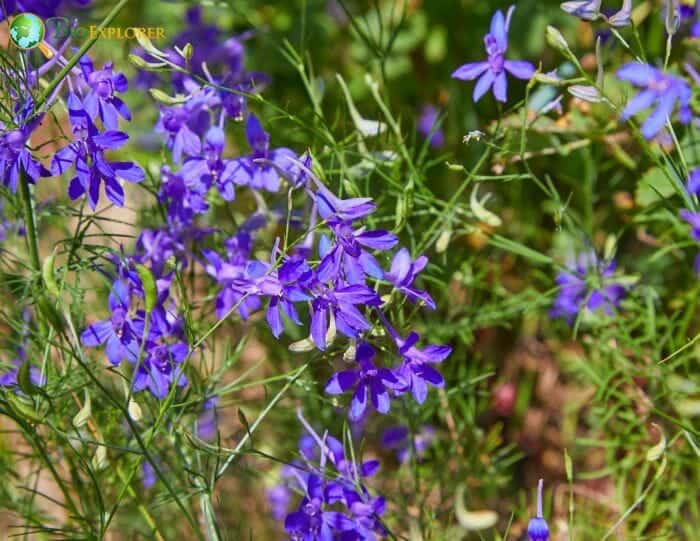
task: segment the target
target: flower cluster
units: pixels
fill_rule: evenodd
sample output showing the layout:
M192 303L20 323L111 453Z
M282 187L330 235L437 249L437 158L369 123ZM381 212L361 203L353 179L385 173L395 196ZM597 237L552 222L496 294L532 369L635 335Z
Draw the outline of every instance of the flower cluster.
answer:
M108 319L92 323L81 333L81 343L87 347L95 347L104 345L107 358L112 365L117 366L126 361L133 365L132 388L135 392L147 389L157 398L166 398L172 385L184 386L187 382L182 365L191 353L184 334L182 319L177 312L175 303L170 293L173 273L153 277L150 270L138 262L139 258L137 254L117 263L117 271L108 300L110 315Z
M370 541L388 534L380 519L385 511L385 499L380 496L373 496L362 480L375 474L379 468L379 461L372 460L356 463L347 458L342 443L326 433L321 437L316 433L299 412L298 416L310 436L300 440L300 460L288 466L285 473L286 482L267 494L275 503L279 513L284 512L291 498L291 490L301 494L302 498L296 510L286 515L284 526L291 540L298 541L318 539L341 539L351 541Z
M128 83L124 74L114 72L111 63L96 70L91 60L84 55L80 62L80 69L76 68L66 77L70 88L66 101L73 139L53 156L49 170L34 156L30 144L30 138L43 121L44 114L35 110L37 106L31 96L31 85L37 83L36 76L20 82L27 87L28 96L17 99L12 125L0 124L0 171L4 185L15 193L22 173L30 183L36 183L40 177L58 176L73 169L75 175L69 183L68 193L72 200L87 195L89 205L94 210L99 202L101 188L103 184L108 199L117 206L124 206L125 199L122 181L138 183L144 179L144 171L133 162L110 162L105 157L105 152L122 147L129 138L126 133L118 130L119 116L128 121L131 117L127 106L116 94L126 91ZM67 62L60 52L69 45L70 37L36 73L41 74L56 66ZM49 98L46 106L50 107L59 94L55 93Z

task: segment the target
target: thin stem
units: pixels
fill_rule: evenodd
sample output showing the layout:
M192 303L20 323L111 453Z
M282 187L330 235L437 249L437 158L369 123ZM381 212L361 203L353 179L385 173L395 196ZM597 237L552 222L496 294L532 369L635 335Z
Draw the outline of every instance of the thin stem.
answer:
M29 179L25 171L21 169L19 181L20 194L23 208L27 243L32 266L35 271L40 271L41 267L41 263L39 257L38 242L37 238L35 214L33 202L29 185Z

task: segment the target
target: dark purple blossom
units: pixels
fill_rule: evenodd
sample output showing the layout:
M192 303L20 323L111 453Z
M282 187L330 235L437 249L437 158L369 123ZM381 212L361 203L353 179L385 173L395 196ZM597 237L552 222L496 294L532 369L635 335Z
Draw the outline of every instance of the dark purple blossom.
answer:
M144 459L141 464L142 480L143 487L146 489L152 488L155 484L157 480L157 476L155 470L152 465L148 460Z
M568 265L569 270L557 274L556 282L560 287L558 294L550 313L553 318L563 317L571 324L582 310L587 309L591 311L595 311L602 308L606 314L611 316L627 293L627 288L615 280L616 264L614 260L607 262L600 261L593 252L585 252Z
M26 173L28 181L34 184L41 177L51 176L50 172L33 156L28 144L33 131L41 124L42 116L28 118L28 113L33 106L33 101L29 100L15 118L16 127L5 126L0 121L0 173L3 185L9 188L12 193L16 193L17 186L22 172Z
M500 10L496 11L492 18L489 32L484 39L485 48L488 55L487 61L464 64L452 73L452 78L470 81L479 78L474 89L473 98L476 103L491 87L496 101L507 102L507 84L506 71L518 79L529 80L535 72L534 66L530 62L506 60L505 55L508 45L508 32L510 19L515 6L511 6L506 17Z
M325 351L329 317L333 317L337 330L349 338L359 338L360 332L371 329L371 326L357 306L378 306L382 303L375 291L364 285L358 284L344 286L337 282L329 286L320 283L313 288L314 299L312 303L311 336L316 347Z
M209 208L206 198L210 187L202 178L183 177L182 171L174 172L167 166L163 166L161 170L161 185L158 197L160 202L167 206L169 221L184 224L191 224L195 215L205 213Z
M311 436L318 449L318 453L308 447L299 450L307 467L295 469L291 472L297 479L304 496L298 510L288 515L285 521L285 528L293 540L312 541L319 539L328 540L338 539L342 541L373 541L387 533L380 519L385 510L385 502L382 497L372 496L360 480L364 477L371 476L377 471L379 464L376 460L365 461L357 465L352 460L347 460L341 442L325 433L322 438L310 427L299 411L298 417ZM311 464L315 457L319 457L319 465ZM329 465L333 467L338 474L334 475ZM340 511L329 511L330 507Z
M353 229L351 222L340 220L336 218L328 218L327 224L334 234L335 243L333 243L324 235L320 238L319 250L322 260L318 268L319 280L325 282L338 275L341 268L344 272L345 279L351 284L364 284L366 275L379 279L384 278L384 272L374 256L365 250L364 247L380 251L387 251L394 247L398 241L397 237L385 230L377 230L365 231L364 228Z
M690 103L692 92L690 87L684 79L666 73L661 70L639 62L630 62L621 67L616 74L619 79L629 82L643 90L629 101L621 115L621 120L626 120L646 109L653 108L652 112L642 124L641 132L646 139L651 139L659 133L670 118L677 104L681 123L688 124L692 118Z
M200 439L207 440L211 440L216 437L218 429L218 410L217 405L219 400L219 396L211 396L205 400L202 413L199 416L197 420L197 434Z
M19 384L18 377L20 369L25 362L29 362L24 347L19 347L17 350L17 356L12 362L12 368L0 374L0 387L6 387L17 388ZM33 366L29 366L29 381L35 386L42 386L46 383L46 379L42 375L41 371L37 368Z
M252 230L243 227L237 234L226 241L227 258L223 258L216 252L209 250L203 252L206 260L205 269L222 287L215 300L217 317L222 320L235 306L244 320L248 318L250 314L261 308L260 290L252 287L256 281L266 275L268 268L260 262L249 260L253 244Z
M67 3L62 0L2 0L0 3L0 21L9 16L18 13L30 12L39 16L45 19L56 15L61 5Z
M139 391L147 389L157 398L162 399L166 398L172 385L184 386L188 381L182 372L181 367L189 352L189 348L187 344L180 342L172 344L148 342L144 346L145 356L139 361L133 383L133 391Z
M302 324L294 304L311 300L312 298L308 290L314 277L313 272L306 260L300 257L293 257L285 260L280 266L279 270L268 277L261 289L264 295L270 298L266 316L267 323L275 337L279 337L283 331L283 324L282 315L285 315L297 325Z
M354 526L353 521L345 514L335 511L325 509L327 504L325 496L325 484L321 477L315 474L310 474L301 488L304 494L297 511L290 513L285 519L284 526L292 541L334 540L339 533L352 530Z
M404 382L404 391L410 391L417 403L422 404L427 397L428 385L438 388L445 386L443 376L431 365L440 363L451 354L452 348L446 345L429 345L422 349L415 346L421 337L415 332L410 332L404 340L397 333L390 328L390 332L397 346L403 361L401 365L395 372L398 378Z
M385 414L389 412L391 400L390 395L391 391L401 389L403 385L389 369L376 367L372 361L375 354L374 348L365 343L360 343L357 349L355 360L360 368L356 370L346 370L335 373L326 384L325 390L326 394L337 395L356 388L351 402L348 416L351 421L357 421L363 417L369 403L380 413Z
M343 221L351 222L367 216L376 210L376 205L371 198L360 198L340 199L324 186L319 184L315 196L315 204L321 218L326 219L334 218Z
M131 116L126 104L114 94L128 91L128 81L123 73L115 73L111 62L105 64L102 69L96 70L90 58L86 54L80 61L81 70L87 84L90 89L83 99L83 106L94 122L99 116L105 129L110 130L116 130L118 126L118 115L127 120L131 120Z
M176 265L182 268L188 267L188 260L193 256L188 246L201 242L212 230L193 227L175 222L171 222L169 226L156 229L143 229L136 241L135 252L133 256L134 263L150 264L151 270L158 276L162 275L168 264Z
M223 160L222 155L225 143L225 133L219 126L213 126L207 132L201 156L187 159L181 168L180 173L187 183L197 187L197 191L207 193L204 189L216 185L223 199L227 201L233 201L235 197L234 183L236 179L236 174L239 164L233 160Z
M413 284L418 274L424 269L428 262L427 256L419 256L415 261L411 261L410 254L406 248L401 248L395 255L392 261L391 267L389 272L385 274L384 278L393 284L395 288L407 297L413 303L421 302L433 310L436 308L435 302L427 292L415 288Z
M266 190L272 192L278 191L281 176L291 179L295 178L297 174L297 169L296 165L297 157L293 151L287 148L270 149L269 145L270 137L264 130L256 115L250 114L246 123L246 137L252 151L249 155L235 160L236 168L233 173L232 182L258 190Z
M700 195L700 167L696 167L690 171L686 184L686 188L689 194L694 195Z
M107 197L112 203L120 207L124 205L124 192L119 179L137 183L144 179L144 171L133 162L110 162L105 159L103 152L119 148L125 144L129 136L121 131L109 130L100 134L77 96L70 94L68 100L69 114L74 134L78 138L57 152L51 164L51 172L55 175L61 174L74 167L77 175L70 181L68 193L72 200L87 194L91 209L95 210L99 201L101 184L104 183Z
M109 296L108 303L111 314L109 319L95 322L87 327L81 334L81 343L87 347L94 347L106 345L106 356L113 365L118 365L124 358L132 362L136 362L139 351L139 346L142 336L143 320L132 313L129 288L121 281L116 281Z
M272 511L272 516L277 520L283 520L286 516L288 512L292 494L290 489L287 486L280 484L271 487L266 490L266 495L268 503ZM285 466L285 468L289 468L289 466Z
M408 427L399 425L387 428L384 432L382 438L382 447L395 450L397 458L400 463L405 463L413 454L415 450L416 459L420 460L426 453L428 448L432 443L435 437L435 428L431 425L423 425L418 432L411 437Z
M700 213L690 211L686 209L682 209L679 213L680 217L688 223L691 227L691 236L695 241L700 242Z
M172 150L173 162L177 164L181 163L183 155L192 156L198 156L201 151L201 144L200 137L190 127L188 123L191 119L192 111L185 106L166 107L161 108L159 121L156 125L155 130L165 136L168 148Z
M433 148L439 148L443 146L445 142L444 134L442 130L437 124L439 113L438 109L432 105L425 105L421 110L417 125L417 129L420 135L426 138L430 137L429 142Z

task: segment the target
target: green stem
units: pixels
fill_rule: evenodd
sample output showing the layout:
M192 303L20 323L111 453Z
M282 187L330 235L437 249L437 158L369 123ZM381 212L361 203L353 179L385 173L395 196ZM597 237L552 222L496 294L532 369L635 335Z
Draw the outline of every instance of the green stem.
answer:
M32 196L29 184L29 179L25 171L21 170L20 173L19 186L23 209L27 244L33 270L40 272L41 268L41 263L39 257L38 240L37 236L35 214Z
M27 174L20 166L19 188L24 217L25 227L25 235L31 262L32 269L36 275L40 275L41 271L41 262L39 257L38 238L36 226L36 218L34 204ZM39 317L39 326L42 339L47 339L48 345L49 330L45 318ZM36 302L38 294L34 299Z

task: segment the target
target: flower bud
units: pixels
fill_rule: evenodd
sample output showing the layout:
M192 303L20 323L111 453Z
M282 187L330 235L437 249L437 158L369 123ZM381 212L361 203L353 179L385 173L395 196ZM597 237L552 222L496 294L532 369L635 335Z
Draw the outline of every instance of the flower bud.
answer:
M569 44L559 30L555 26L548 25L546 29L546 40L549 45L554 48L562 52L570 52Z
M529 521L527 531L530 541L549 541L549 531L548 526L542 515L542 501L543 479L540 479L538 485L537 508L537 515Z
M576 0L572 1L568 1L561 4L561 9L570 14L585 20L595 20L600 14L600 9L602 0Z
M665 27L666 31L669 36L673 36L677 31L680 25L680 16L676 0L668 0L666 6Z
M630 0L624 0L622 7L617 13L608 18L608 24L614 27L622 27L627 26L631 23L632 1Z

